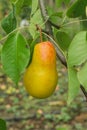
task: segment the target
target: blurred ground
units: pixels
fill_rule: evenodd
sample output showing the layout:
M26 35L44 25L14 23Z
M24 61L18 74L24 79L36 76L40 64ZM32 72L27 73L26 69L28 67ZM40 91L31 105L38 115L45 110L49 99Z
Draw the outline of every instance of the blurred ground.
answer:
M65 69L63 65L62 67L60 63L59 63L58 67L59 75L59 80L58 85L53 95L50 97L46 99L36 99L28 95L24 88L21 80L18 87L16 87L8 77L4 75L3 68L2 70L2 66L0 63L0 118L6 119L8 130L86 130L87 128L87 104L85 101L83 94L81 92L78 96L72 103L69 107L66 103L67 99L67 95L68 83L67 72L66 67Z

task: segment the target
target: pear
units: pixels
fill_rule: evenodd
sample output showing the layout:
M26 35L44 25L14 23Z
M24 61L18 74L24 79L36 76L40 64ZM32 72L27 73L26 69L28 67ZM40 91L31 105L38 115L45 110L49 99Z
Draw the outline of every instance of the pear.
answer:
M32 59L32 60L29 66L26 70L24 74L24 85L26 89L29 93L32 96L38 98L46 98L50 96L54 91L56 87L58 79L58 75L56 67L56 52L54 46L48 41L44 42L42 42L35 45L33 54Z

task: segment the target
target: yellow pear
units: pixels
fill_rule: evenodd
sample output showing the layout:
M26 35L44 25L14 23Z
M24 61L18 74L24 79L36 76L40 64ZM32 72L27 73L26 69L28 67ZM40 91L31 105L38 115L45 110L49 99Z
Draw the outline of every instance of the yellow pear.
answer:
M56 87L58 79L58 76L56 66L56 52L54 46L48 41L44 42L42 42L35 45L32 59L31 63L27 69L26 70L24 76L24 85L26 89L29 93L32 96L38 98L46 98L50 96L54 91Z

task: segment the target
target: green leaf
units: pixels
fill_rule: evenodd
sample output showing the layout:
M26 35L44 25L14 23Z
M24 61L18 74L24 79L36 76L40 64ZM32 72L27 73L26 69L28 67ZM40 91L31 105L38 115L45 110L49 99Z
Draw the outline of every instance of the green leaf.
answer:
M24 0L21 0L21 3L20 0L18 0L16 3L16 13L19 14L20 14L21 10L22 10Z
M2 51L1 58L4 70L9 77L17 84L20 78L20 74L23 72L29 61L30 56L30 52L29 48L26 47L27 43L23 36L19 33L12 33L7 39L2 49Z
M71 43L69 47L68 54L68 62L69 66L76 66L80 65L86 61L87 59L87 44L86 35L86 31L82 31L78 33L74 38Z
M31 15L32 15L36 12L38 5L38 0L32 0L32 8Z
M63 4L61 3L65 0L57 0L55 1L58 8L59 7Z
M1 57L2 46L0 43L0 55Z
M67 12L67 16L71 18L75 18L83 15L84 14L87 3L87 0L77 0L68 10Z
M48 6L47 9L48 15L50 20L54 23L58 24L59 22L58 23L59 18L62 18L63 14L63 12L57 12L54 10L53 9L53 8Z
M31 42L30 47L30 58L29 65L31 63L32 59L32 58L34 47L37 43L36 40L37 42L38 36L37 34L34 38L35 39Z
M15 3L19 0L9 0L13 3Z
M6 126L6 122L4 120L0 119L0 130L7 130Z
M18 0L16 3L16 13L19 15L22 11L23 7L29 7L30 6L32 1L30 0L20 0L22 1Z
M26 7L31 6L32 2L32 0L24 0L23 5L24 6L28 6ZM19 0L19 1L20 1L21 0Z
M53 17L54 16L62 18L63 14L63 12L57 12L53 13L50 17Z
M70 1L71 0L64 0L64 1L67 5Z
M79 70L77 74L78 78L78 79L81 85L83 85L87 92L87 61L80 70L80 72Z
M47 11L50 19L52 16L61 17L62 17L63 13L64 12L58 12L54 10L53 9L53 8L48 6L47 9Z
M16 27L17 23L16 18L12 10L9 15L2 20L1 25L4 30L7 34L14 30Z
M70 68L68 65L68 74L69 82L68 95L68 102L67 100L68 105L73 101L78 94L80 89L80 84L77 77L77 73L75 69L74 68Z
M58 31L56 35L56 36L58 43L58 44L63 51L67 51L69 46L71 42L71 40L68 34L64 32L60 31Z
M80 21L82 30L87 30L87 20L83 21ZM87 19L87 15L84 11L84 13L80 19L84 19L82 20ZM87 10L87 9L86 8L86 10Z
M55 1L57 6L60 7L62 6L62 3L68 4L70 1L71 0L57 0Z
M34 15L32 17L30 21L29 31L32 37L34 38L37 32L36 28L36 24L38 24L40 27L43 23L43 22L40 10L38 9Z

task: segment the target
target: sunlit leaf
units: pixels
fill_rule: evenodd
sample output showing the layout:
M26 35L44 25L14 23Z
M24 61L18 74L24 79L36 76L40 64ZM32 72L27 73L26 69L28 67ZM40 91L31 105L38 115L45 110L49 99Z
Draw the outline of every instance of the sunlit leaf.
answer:
M75 99L79 92L80 88L80 84L77 77L77 73L75 69L74 68L70 68L68 65L68 74L69 82L68 95L68 100L67 101L68 105Z
M87 92L87 64L86 62L78 73L77 72L78 79L81 85L83 85L83 86L86 90Z
M27 43L23 36L19 33L12 33L7 39L5 43L4 44L2 51L2 53L1 57L3 66L6 73L13 81L17 84L20 78L20 74L23 72L29 61L30 53L30 52L29 48L26 47Z
M30 0L20 0L22 1L18 0L16 3L16 13L19 14L21 13L24 6L27 7L29 7L30 6L32 1Z
M87 60L87 44L86 35L86 31L82 31L78 33L74 38L71 43L69 47L68 54L68 62L69 66L77 66L83 63Z
M38 0L32 0L32 8L31 15L33 15L37 9L38 5Z
M15 3L19 0L9 0L13 3Z
M78 0L68 9L67 14L68 17L75 18L83 15L84 14L87 3L87 0Z
M30 22L29 31L32 37L34 38L37 32L36 27L37 23L40 27L43 23L43 22L40 10L38 9L31 19Z
M14 30L16 27L17 23L16 18L13 12L14 11L10 12L10 14L2 20L1 25L4 30L7 34Z
M57 6L60 7L62 6L62 3L68 4L70 1L71 0L55 0Z
M58 31L56 35L56 36L58 43L58 44L63 51L67 51L69 46L71 42L71 40L68 34L64 32L60 31Z

